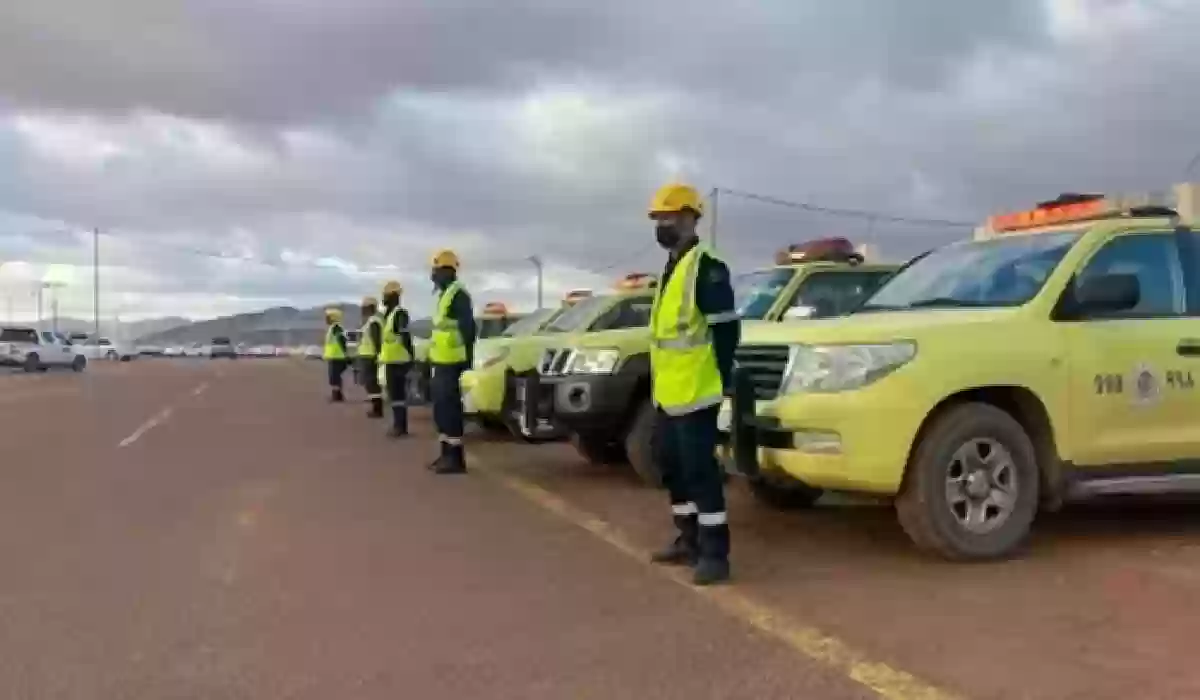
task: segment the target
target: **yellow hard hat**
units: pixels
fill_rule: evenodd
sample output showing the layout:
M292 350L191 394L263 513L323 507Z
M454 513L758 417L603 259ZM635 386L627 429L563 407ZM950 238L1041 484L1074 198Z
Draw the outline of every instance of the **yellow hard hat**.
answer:
M378 303L375 297L371 296L365 296L362 300L361 305L362 307L377 306Z
M385 296L390 294L394 294L398 295L402 293L403 289L401 283L395 280L389 280L384 286L381 293Z
M649 212L651 216L664 213L676 213L688 209L694 211L698 216L703 214L703 200L698 191L692 186L680 183L671 183L660 188L655 194L650 205Z
M335 322L342 320L342 311L337 308L327 308L324 313L327 318Z
M449 267L457 270L460 264L458 256L451 250L446 249L438 252L432 257L432 267L436 268Z

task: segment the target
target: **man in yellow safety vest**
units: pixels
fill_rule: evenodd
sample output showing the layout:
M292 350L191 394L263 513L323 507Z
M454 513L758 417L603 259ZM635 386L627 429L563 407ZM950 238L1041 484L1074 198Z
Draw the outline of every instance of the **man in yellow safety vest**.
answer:
M389 432L390 436L399 438L408 435L407 406L406 398L407 388L407 378L412 365L414 354L409 325L409 313L401 304L402 285L394 280L386 283L382 291L384 313L379 360L384 369L384 378L393 420Z
M430 466L438 474L460 474L466 472L463 443L464 421L460 380L463 372L472 366L476 327L470 296L458 279L459 259L451 250L442 250L433 257L431 278L438 292L438 296L432 321L432 331L428 357L432 373L430 390L432 395L434 419L439 433L440 455Z
M334 308L327 308L324 313L325 321L327 327L324 340L323 357L327 365L329 386L331 387L331 402L344 402L343 385L343 375L348 365L347 342L342 324L342 313L340 309Z
M732 387L733 356L741 335L729 269L698 237L695 229L703 211L703 201L694 187L670 183L655 194L648 214L656 225L656 241L670 253L655 298L651 315L652 396L657 409L658 458L669 494L678 535L668 547L653 556L656 563L694 565L694 583L706 586L730 579L729 539L722 469L715 456L718 433L718 416L726 387Z
M382 319L378 312L378 301L373 297L368 296L363 299L360 307L362 323L357 351L359 374L366 390L370 408L367 414L369 418L383 418L383 406L382 389L379 383L377 363L380 348L382 344Z

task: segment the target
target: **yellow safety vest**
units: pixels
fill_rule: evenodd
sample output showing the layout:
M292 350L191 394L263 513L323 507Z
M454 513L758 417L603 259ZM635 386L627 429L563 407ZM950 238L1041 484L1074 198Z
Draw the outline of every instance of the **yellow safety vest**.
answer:
M342 360L346 359L346 355L345 351L339 342L335 334L335 330L341 330L340 324L332 324L327 330L324 347L323 356L324 360Z
M711 341L710 324L730 320L725 313L718 318L706 318L697 308L695 298L698 270L703 256L715 257L705 245L697 244L678 263L666 284L660 286L656 293L651 314L652 345L651 352L653 401L668 415L683 415L720 404L723 396L723 385Z
M381 323L381 317L377 314L373 314L360 329L360 338L357 350L358 357L363 358L375 358L379 351L376 349L371 331L373 326Z
M401 307L398 306L387 314L382 333L382 347L380 353L380 362L386 364L400 364L409 363L413 360L403 342L403 333L407 332L407 327L403 328L399 333L393 330L397 313L401 312Z
M434 364L448 365L466 363L466 347L456 320L448 317L449 310L454 299L462 289L462 285L456 280L442 292L432 322L431 342L429 348L429 361Z

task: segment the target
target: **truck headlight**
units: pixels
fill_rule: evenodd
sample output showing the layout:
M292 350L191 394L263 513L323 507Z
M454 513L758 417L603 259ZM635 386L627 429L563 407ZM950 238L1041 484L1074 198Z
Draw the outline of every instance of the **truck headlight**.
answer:
M491 367L506 359L510 352L510 348L506 347L501 347L492 352L484 353L477 353L474 358L474 365L473 369L478 370L486 369Z
M788 369L781 388L782 393L810 392L815 393L830 393L851 390L866 386L889 374L914 358L916 353L916 344L910 341L900 341L895 343L815 346L800 345L793 347Z
M582 374L612 374L620 360L620 350L613 348L586 348L574 350L568 366L567 373Z

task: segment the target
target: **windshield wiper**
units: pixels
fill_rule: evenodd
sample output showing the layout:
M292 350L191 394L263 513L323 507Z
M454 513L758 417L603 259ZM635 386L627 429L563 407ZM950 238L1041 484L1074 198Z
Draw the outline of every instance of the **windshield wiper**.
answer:
M936 297L920 300L911 303L905 308L936 308L940 307L949 308L982 307L994 306L997 304L960 299L949 297Z

